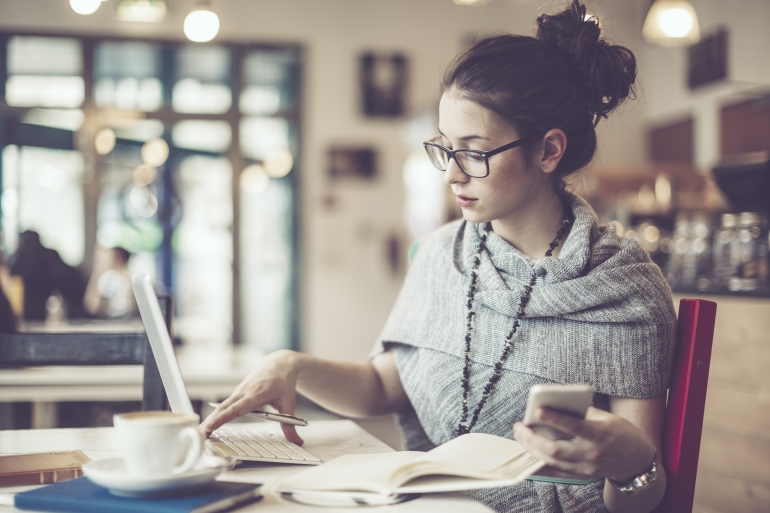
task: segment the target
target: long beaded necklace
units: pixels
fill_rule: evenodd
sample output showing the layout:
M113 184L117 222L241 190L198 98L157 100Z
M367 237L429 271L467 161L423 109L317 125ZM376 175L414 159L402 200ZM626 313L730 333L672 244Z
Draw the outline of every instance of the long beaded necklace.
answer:
M470 423L468 423L468 407L467 403L470 392L471 338L474 317L476 313L473 309L481 255L485 248L485 244L488 234L492 230L491 223L486 223L480 236L479 246L473 262L473 267L471 271L471 281L466 305L468 310L465 339L464 366L462 381L463 392L462 407L462 415L457 431L458 436L469 433L478 420L481 410L501 377L503 367L513 348L512 340L520 324L520 320L529 301L537 276L533 273L528 285L524 287L524 292L520 300L519 307L511 329L506 337L504 348L499 360L494 367L494 372L485 386L482 396L474 412ZM550 244L545 256L550 257L568 229L571 222L569 216L565 214L560 228L555 238Z

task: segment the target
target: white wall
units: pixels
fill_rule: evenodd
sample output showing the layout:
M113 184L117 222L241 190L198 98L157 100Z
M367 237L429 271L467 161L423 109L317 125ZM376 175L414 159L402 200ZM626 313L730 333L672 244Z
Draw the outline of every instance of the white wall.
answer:
M401 170L403 159L400 121L370 121L358 114L357 57L363 50L402 51L410 57L410 107L414 110L436 104L439 78L444 67L471 34L509 31L531 35L535 19L544 6L539 0L494 0L482 7L457 6L450 0L215 0L214 7L221 17L222 30L217 39L239 41L282 41L303 43L307 49L304 90L304 133L302 178L302 346L305 351L330 358L355 359L365 357L383 325L399 289L402 277L390 274L385 257L384 238L393 231L404 233L402 214L404 198ZM84 17L72 12L66 0L0 0L0 28L182 39L182 19L195 3L191 0L170 0L169 18L160 25L128 24L114 20L112 14L116 0L108 0L95 15ZM380 150L380 178L371 184L331 186L325 177L325 151L333 143L371 144ZM632 103L600 129L600 164L609 165L643 161L642 107ZM603 17L606 31L616 39L636 51L639 46L640 13L635 0L597 0L588 4ZM322 211L321 196L330 191L338 196L340 206L333 214ZM552 1L545 9L553 11L565 3Z
M649 65L643 68L641 76L646 85L646 100L649 122L653 124L662 124L692 115L695 122L695 149L696 163L705 169L710 167L718 160L720 148L719 112L723 104L735 101L761 89L767 92L770 88L770 60L767 55L770 44L770 3L766 0L692 0L693 5L699 20L702 35L711 34L718 25L726 26L728 33L728 81L690 91L687 86L687 50L683 48L662 48L644 45L643 58Z

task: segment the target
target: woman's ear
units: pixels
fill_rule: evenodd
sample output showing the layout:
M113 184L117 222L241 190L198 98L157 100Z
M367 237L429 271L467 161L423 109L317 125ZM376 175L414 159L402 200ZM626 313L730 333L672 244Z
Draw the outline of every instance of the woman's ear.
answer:
M567 146L567 138L565 133L560 129L553 129L545 133L543 140L543 150L537 165L544 173L550 173L554 171L558 165L566 150Z

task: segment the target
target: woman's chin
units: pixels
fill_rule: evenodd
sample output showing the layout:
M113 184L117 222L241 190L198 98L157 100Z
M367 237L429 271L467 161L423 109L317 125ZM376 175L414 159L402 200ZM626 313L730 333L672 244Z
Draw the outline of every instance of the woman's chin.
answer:
M462 209L463 217L465 221L476 224L485 223L491 221L487 216L475 211L471 209Z

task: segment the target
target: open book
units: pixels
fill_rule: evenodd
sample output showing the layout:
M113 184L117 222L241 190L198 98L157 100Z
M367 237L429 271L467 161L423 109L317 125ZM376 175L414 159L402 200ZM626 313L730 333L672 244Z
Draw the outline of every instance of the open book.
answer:
M283 481L277 486L276 491L284 493L315 493L324 492L359 496L363 493L384 496L404 494L455 491L463 490L507 486L521 482L546 464L527 452L517 441L488 434L470 433L456 438L428 452L398 452L378 454L345 455L319 466L302 471Z

